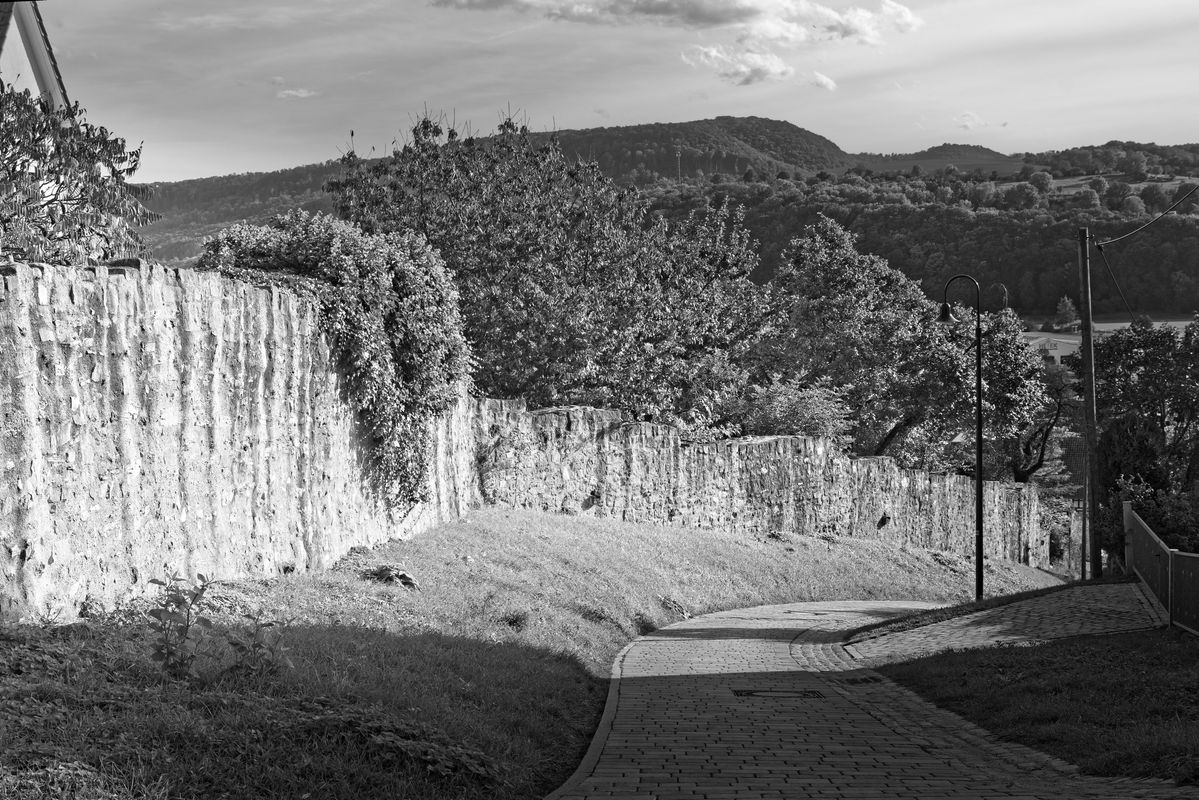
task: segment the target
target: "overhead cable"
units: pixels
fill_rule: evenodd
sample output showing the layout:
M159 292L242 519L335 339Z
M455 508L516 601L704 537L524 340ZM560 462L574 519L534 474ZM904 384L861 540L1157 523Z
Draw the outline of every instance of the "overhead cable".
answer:
M1152 225L1171 212L1199 189L1199 185L1196 185L1185 195L1178 200L1172 205L1153 219L1131 232L1119 237L1096 243L1098 247L1118 242L1135 235L1145 229Z

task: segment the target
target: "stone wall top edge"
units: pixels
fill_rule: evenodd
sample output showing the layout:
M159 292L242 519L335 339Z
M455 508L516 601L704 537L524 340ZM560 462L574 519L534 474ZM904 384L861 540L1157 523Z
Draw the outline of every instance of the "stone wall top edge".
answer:
M278 293L304 301L310 301L307 297L283 285L262 286L253 282L224 275L214 270L200 270L190 266L171 266L139 259L126 259L110 265L102 264L61 265L38 262L14 262L0 263L0 278L6 275L25 275L30 280L42 282L67 281L74 284L85 283L98 285L110 281L122 283L131 280L139 280L145 283L161 283L166 282L181 286L187 281L197 281L214 284L223 284L232 289L241 289L269 294ZM0 292L4 284L0 282Z

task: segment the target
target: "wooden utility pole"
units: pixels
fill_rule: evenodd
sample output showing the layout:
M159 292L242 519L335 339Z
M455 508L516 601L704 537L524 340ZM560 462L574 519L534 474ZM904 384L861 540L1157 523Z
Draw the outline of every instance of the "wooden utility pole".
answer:
M1086 475L1084 479L1085 504L1084 521L1084 536L1089 535L1089 553L1091 578L1102 577L1102 554L1096 522L1100 489L1097 477L1098 464L1097 449L1097 418L1095 370L1093 347L1093 334L1088 227L1078 229L1080 287L1081 351L1084 375L1083 385L1084 437L1086 444Z

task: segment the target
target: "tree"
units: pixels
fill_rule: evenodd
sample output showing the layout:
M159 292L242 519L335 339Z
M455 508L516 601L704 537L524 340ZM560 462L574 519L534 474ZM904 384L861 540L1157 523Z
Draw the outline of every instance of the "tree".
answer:
M1146 155L1141 152L1135 152L1122 157L1117 163L1117 169L1123 173L1129 182L1137 183L1144 182L1148 177L1148 161Z
M1054 181L1053 177L1049 172L1039 171L1031 174L1028 178L1028 182L1042 195L1050 193L1054 186Z
M1199 319L1181 331L1169 325L1155 326L1146 318L1138 318L1127 328L1111 332L1095 342L1096 398L1101 427L1121 430L1109 436L1108 460L1113 463L1123 463L1117 445L1129 446L1135 441L1138 453L1153 452L1169 485L1176 489L1192 486L1199 477ZM1081 360L1076 355L1066 363L1081 375ZM1139 457L1135 460L1143 467L1146 459Z
M1120 210L1126 214L1138 216L1146 214L1146 205L1140 197L1136 195L1127 195L1120 203Z
M1144 185L1139 194L1140 198L1143 202L1146 208L1152 211L1159 211L1163 210L1171 204L1170 197L1162 186L1156 183Z
M1184 182L1178 186L1170 202L1171 205L1178 202L1182 201L1181 205L1176 209L1178 213L1192 213L1199 205L1199 191L1195 191L1197 185L1189 182Z
M1077 328L1080 322L1079 315L1076 306L1068 296L1063 296L1058 302L1054 322L1054 326L1055 330L1064 330L1073 328Z
M893 455L906 466L941 467L961 461L951 440L973 428L974 365L972 312L952 329L935 324L937 309L914 282L878 257L857 252L852 235L825 216L789 244L784 263L768 288L773 318L749 360L751 379L760 386L774 379L804 387L822 386L839 392L855 451L864 455ZM1038 359L1023 342L1021 322L1008 310L984 317L984 402L991 436L1008 436L1028 425L1041 401Z
M730 385L744 385L740 356L761 327L761 289L748 279L758 259L739 215L725 206L706 208L673 225L650 215L635 193L604 177L597 164L568 161L555 140L539 146L509 119L490 138L461 140L456 132L427 117L414 126L412 141L377 163L367 165L352 152L343 158L344 177L328 182L339 214L371 233L410 229L420 232L439 250L458 286L465 330L478 363L474 383L488 396L525 397L532 406L587 404L622 409L636 419L706 425L716 398Z
M1007 208L1019 210L1028 209L1035 207L1043 202L1041 195L1029 182L1019 182L1006 187L1003 193L1004 202Z
M1001 450L1012 479L1018 483L1025 483L1046 466L1056 434L1073 419L1081 405L1076 381L1067 369L1059 365L1048 364L1044 366L1041 382L1045 388L1044 401L1030 424L1016 434L1001 441Z
M63 109L52 109L44 100L0 82L0 126L5 134L0 140L0 253L22 260L69 264L141 254L144 248L135 228L156 218L140 202L146 191L127 183L140 164L140 148L128 152L124 139L113 137L106 129L86 122L79 104Z

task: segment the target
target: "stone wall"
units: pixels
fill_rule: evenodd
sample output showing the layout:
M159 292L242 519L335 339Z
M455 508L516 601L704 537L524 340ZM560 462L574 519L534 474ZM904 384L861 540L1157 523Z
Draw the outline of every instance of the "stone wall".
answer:
M683 444L673 428L643 423L621 423L620 413L577 406L528 412L517 402L480 401L478 440L483 495L489 502L547 510L594 514L632 521L724 528L758 534L775 531L871 538L973 555L975 537L975 485L971 478L899 469L890 458L849 459L821 440L801 437L755 437L698 445ZM989 482L984 484L985 553L1038 566L1049 566L1048 539L1040 534L1036 489Z
M363 490L353 416L342 401L313 306L287 292L262 289L189 270L8 265L0 273L0 618L57 612L70 616L86 601L109 607L118 598L147 591L147 580L173 571L230 577L322 568L353 547L416 533L478 502L471 435L474 404L465 399L435 426L429 502L401 514L385 512Z
M385 510L364 491L356 433L312 305L285 291L262 289L192 270L0 265L0 618L75 614L85 602L105 607L149 590L148 580L172 572L229 578L324 568L353 547L417 534L484 501L674 525L871 537L972 554L974 486L969 479L899 470L889 459L849 460L818 440L790 437L744 439L699 446L684 445L671 427L621 423L619 413L580 407L527 412L522 402L461 399L452 411L433 423L428 502L399 513ZM1036 492L987 485L987 553L1039 565L1047 564L1047 544L1038 533Z

